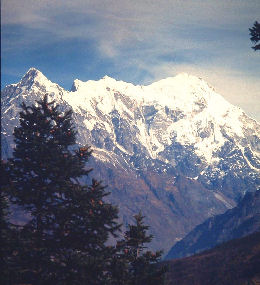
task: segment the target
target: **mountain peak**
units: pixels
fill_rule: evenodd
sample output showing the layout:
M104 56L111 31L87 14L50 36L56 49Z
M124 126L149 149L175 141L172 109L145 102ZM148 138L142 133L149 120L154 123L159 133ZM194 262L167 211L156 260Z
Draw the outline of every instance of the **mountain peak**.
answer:
M98 81L102 82L102 84L109 85L113 84L112 85L116 83L117 84L124 83L122 84L127 84L127 83L122 81L118 81L115 79L107 75L106 75Z
M72 92L73 92L77 91L79 87L82 82L81 80L77 79L76 78L73 82L72 86L70 90Z
M101 79L104 80L115 80L115 79L107 75L106 75Z
M38 68L32 67L30 68L29 69L26 74L28 73L33 74L31 73L38 74L40 73L41 74L43 73L37 69Z
M33 67L31 67L22 78L20 82L21 86L31 86L35 83L41 84L41 85L49 81L43 74L42 72L37 69Z
M179 86L183 86L183 83L186 87L187 85L192 86L200 85L202 84L210 86L201 78L196 76L183 72L174 76L168 77L152 83L152 85L157 86Z
M82 81L78 79L74 81L75 93L69 92L49 80L35 68L31 68L23 78L19 83L5 88L3 92L2 123L3 145L2 152L6 158L11 156L13 145L13 129L19 125L19 116L20 106L23 101L29 106L47 94L60 105L61 110L73 109L73 124L77 131L77 145L91 145L94 151L89 167L96 169L97 179L111 182L110 189L115 189L112 200L120 206L127 223L138 208L146 208L145 214L154 224L152 230L158 238L154 243L155 249L163 248L167 251L171 242L182 237L190 230L210 216L224 212L244 191L256 189L259 184L259 126L236 108L223 100L221 96L209 89L204 81L190 75L180 74L178 80L173 76L168 81L145 86L135 85L107 77L97 80ZM177 180L176 175L182 175L185 179Z

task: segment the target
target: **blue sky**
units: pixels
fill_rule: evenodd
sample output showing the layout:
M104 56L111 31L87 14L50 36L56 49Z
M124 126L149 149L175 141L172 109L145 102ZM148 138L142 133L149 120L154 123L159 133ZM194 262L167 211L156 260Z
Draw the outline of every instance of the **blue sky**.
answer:
M136 84L148 84L163 78L176 75L181 72L186 72L203 78L230 102L241 107L251 116L260 120L260 52L254 52L251 48L248 29L256 20L260 21L260 0L207 0L102 0L62 0L1 0L1 70L2 88L8 84L17 82L30 67L36 67L46 75L51 81L56 82L65 88L69 90L75 78L85 81L92 79L100 79L105 75Z

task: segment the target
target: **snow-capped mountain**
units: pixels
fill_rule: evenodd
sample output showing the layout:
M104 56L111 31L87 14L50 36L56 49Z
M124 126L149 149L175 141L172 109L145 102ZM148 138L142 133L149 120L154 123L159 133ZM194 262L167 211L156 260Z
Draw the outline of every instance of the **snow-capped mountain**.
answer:
M182 74L159 81L147 86L136 86L106 76L100 80L83 82L75 79L70 92L49 80L38 70L31 68L18 83L7 86L2 93L2 154L10 157L12 145L12 129L19 124L18 111L22 101L31 104L46 93L64 108L72 108L74 112L74 122L78 133L77 140L79 144L90 144L94 150L93 155L95 160L91 162L96 170L94 174L102 179L108 186L112 193L110 199L119 205L123 221L129 221L129 217L141 209L145 214L155 236L154 247L163 247L166 251L174 239L179 239L196 225L212 215L220 213L235 205L238 198L246 191L256 190L260 183L260 128L258 123L246 115L241 109L230 104L202 79L186 74Z

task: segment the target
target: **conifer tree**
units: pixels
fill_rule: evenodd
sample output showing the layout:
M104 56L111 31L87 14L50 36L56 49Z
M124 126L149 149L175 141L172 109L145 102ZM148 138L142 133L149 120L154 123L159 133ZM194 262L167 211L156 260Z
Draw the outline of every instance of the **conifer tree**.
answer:
M158 251L154 252L147 250L146 244L151 242L153 236L148 234L147 233L149 226L144 225L143 221L144 217L140 212L139 214L134 216L135 220L135 225L128 225L128 229L125 233L124 239L118 242L117 246L120 252L117 257L114 261L116 265L114 267L116 271L113 275L118 278L114 284L144 285L155 285L164 283L164 275L166 271L166 267L158 264L162 255L162 251Z
M1 277L2 275L2 281L7 283L9 278L8 261L8 257L10 254L8 250L9 246L10 236L10 229L9 224L7 220L8 208L6 196L5 196L3 191L1 191L0 194L0 234L1 232L0 239L0 245L1 249L0 260L0 267L2 270ZM1 184L3 188L6 184L6 180L7 181L5 174L6 174L6 169L5 165L3 161L1 161Z
M249 39L256 45L251 48L255 50L260 50L260 44L258 43L260 40L260 22L259 24L256 20L252 28L249 28L251 38Z
M61 112L54 101L48 102L47 95L31 107L22 103L22 110L20 114L20 126L14 129L15 148L13 158L8 161L11 186L9 192L12 202L21 206L30 214L31 218L21 231L19 238L23 245L17 254L16 263L22 273L15 282L27 282L33 284L45 284L51 282L55 284L104 284L108 274L107 268L111 259L112 248L105 245L109 235L115 235L120 227L117 222L118 214L118 209L105 201L104 197L109 194L101 183L93 179L90 185L82 183L82 177L89 175L90 170L84 167L91 153L90 147L75 148L75 140L76 132L72 125L72 111Z
M1 280L4 284L12 284L12 280L14 280L14 275L18 274L16 270L12 272L11 267L13 267L14 256L15 256L18 248L20 248L20 244L18 244L16 238L19 233L19 227L12 224L9 220L9 215L10 211L9 206L7 194L5 190L6 190L9 183L8 166L6 162L2 160L1 163L1 181L0 204L0 245L1 249L0 258Z

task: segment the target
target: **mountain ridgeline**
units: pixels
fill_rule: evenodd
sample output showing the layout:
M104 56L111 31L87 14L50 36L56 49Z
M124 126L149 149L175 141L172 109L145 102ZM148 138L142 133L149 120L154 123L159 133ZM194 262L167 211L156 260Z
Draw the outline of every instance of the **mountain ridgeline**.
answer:
M205 285L228 285L232 284L241 285L258 285L260 282L260 232L256 232L245 237L229 241L219 245L213 249L205 251L199 254L189 257L167 261L164 263L168 265L169 271L167 274L167 285L192 285L196 284Z
M240 238L255 232L260 231L260 190L255 192L247 192L243 199L239 202L237 206L229 210L222 214L209 218L203 223L199 225L180 241L176 243L166 256L166 259L171 259L183 257L195 254L204 250L212 248L219 244L236 238Z
M146 223L151 225L151 232L155 237L152 244L153 249L164 249L166 253L173 244L182 238L197 225L214 215L220 214L233 207L246 191L254 191L258 189L260 180L260 126L256 121L248 117L241 109L230 104L202 79L186 74L182 74L156 82L147 86L138 86L113 79L107 76L98 81L74 81L70 92L49 80L37 69L31 68L18 83L9 85L2 91L2 157L10 157L14 146L12 134L15 126L19 125L18 116L21 103L32 104L47 93L53 99L64 109L72 108L75 129L77 130L77 144L82 145L89 144L93 150L93 157L89 162L89 166L94 168L94 176L108 184L111 194L108 199L119 207L123 225L132 222L134 214L141 210L146 217Z

